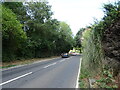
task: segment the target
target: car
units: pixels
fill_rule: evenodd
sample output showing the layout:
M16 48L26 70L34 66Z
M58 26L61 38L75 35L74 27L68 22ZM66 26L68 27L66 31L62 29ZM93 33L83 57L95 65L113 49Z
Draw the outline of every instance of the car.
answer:
M71 52L70 55L72 56L76 56L76 53L75 52Z
M75 52L71 52L70 55L73 56L77 56L81 54Z
M62 53L61 56L63 58L68 58L69 56L69 54L67 53Z

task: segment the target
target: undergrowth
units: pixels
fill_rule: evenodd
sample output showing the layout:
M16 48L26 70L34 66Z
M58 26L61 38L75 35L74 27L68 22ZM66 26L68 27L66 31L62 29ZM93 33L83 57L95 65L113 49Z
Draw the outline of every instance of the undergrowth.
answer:
M104 9L105 15L101 21L98 21L94 23L95 24L88 27L86 27L84 32L82 33L82 37L81 41L82 45L82 63L81 67L80 82L80 87L89 88L89 86L85 86L87 85L84 83L89 83L88 80L89 78L94 79L96 79L95 86L96 84L95 88L117 88L117 83L118 83L113 75L113 70L112 72L111 68L104 68L111 65L106 62L110 61L111 60L105 59L107 56L108 55L118 61L119 59L115 56L119 57L119 51L118 49L113 52L111 49L112 43L110 42L112 36L113 40L116 40L116 45L119 41L119 38L113 38L112 34L109 33L113 33L114 30L115 36L118 32L117 33L117 28L119 31L119 27L115 28L110 31L108 30L112 27L109 26L117 26L113 24L119 19L120 13L120 2L117 3L113 4L108 4L104 5ZM105 42L105 38L107 38L105 44L107 44L107 45L103 45L103 39ZM116 72L117 71L118 74L119 67L117 67ZM109 52L110 52L110 54L106 54ZM108 36L109 34L109 39L108 40ZM117 47L112 47L112 48L116 48ZM104 32L106 31L107 33ZM118 53L113 53L116 52ZM116 29L116 33L115 31ZM109 45L109 49L108 47ZM118 47L120 46L116 46ZM113 66L115 66L114 64Z

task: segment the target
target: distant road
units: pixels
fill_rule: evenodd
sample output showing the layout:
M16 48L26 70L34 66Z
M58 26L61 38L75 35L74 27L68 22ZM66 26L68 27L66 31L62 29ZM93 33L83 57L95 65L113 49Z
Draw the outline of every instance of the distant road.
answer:
M0 86L2 86L2 88L74 88L76 87L77 79L79 68L80 60L80 56L72 56L68 58L59 58L51 60L39 62L39 63L32 64L30 65L26 65L24 66L11 69L2 71L2 83L0 83Z

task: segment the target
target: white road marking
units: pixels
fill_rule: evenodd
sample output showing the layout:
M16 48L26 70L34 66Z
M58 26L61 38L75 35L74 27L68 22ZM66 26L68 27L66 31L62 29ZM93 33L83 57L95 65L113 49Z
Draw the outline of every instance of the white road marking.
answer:
M82 58L80 58L80 62L78 74L76 82L76 88L79 88L79 79L81 67Z
M64 59L59 62L61 62L65 61L65 59Z
M51 64L50 64L42 68L48 68L48 67L56 64L56 62Z
M67 58L60 61L61 62L65 61L67 59L71 59L72 57L68 58Z
M12 69L17 68L19 68L25 66L34 64L47 61L50 60L57 59L61 57L57 57L57 58L45 59L46 60L36 61L35 62L28 64L20 65L8 68L2 69L0 69L1 70L3 71Z
M66 59L71 59L73 57L70 57Z
M66 58L69 59L71 58Z
M12 79L2 83L0 85L1 86L5 84L9 83L16 80L26 76L32 74L32 72L27 73L25 74Z

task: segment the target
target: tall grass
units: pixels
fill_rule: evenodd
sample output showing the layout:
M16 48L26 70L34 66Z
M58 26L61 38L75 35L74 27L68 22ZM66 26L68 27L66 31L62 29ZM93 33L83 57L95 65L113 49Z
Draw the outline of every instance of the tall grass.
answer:
M96 36L94 33L94 28L87 28L83 33L82 48L82 60L83 58L82 63L82 69L85 69L82 71L85 71L89 73L91 75L95 75L96 72L100 70L97 69L100 69L102 65L103 55L102 49L101 47L101 43L100 36Z

